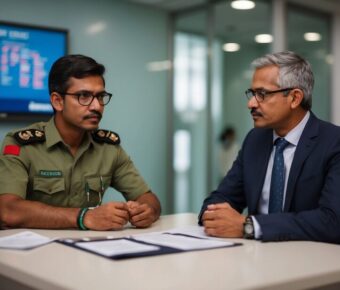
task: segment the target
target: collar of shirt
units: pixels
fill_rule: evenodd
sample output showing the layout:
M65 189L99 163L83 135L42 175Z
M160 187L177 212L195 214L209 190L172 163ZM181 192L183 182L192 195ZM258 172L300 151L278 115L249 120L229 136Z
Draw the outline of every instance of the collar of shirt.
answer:
M292 145L297 146L298 143L306 124L307 124L308 121L310 116L310 112L308 110L304 117L299 123L297 126L296 126L290 131L288 133L284 138L290 143L289 146ZM277 135L275 131L273 131L273 145L275 141L275 140L281 136L279 136Z
M46 140L46 146L49 148L60 142L64 143L65 144L57 129L55 125L54 118L53 116L46 124L45 130ZM88 147L90 144L94 144L94 142L90 133L88 131L82 143L82 146Z

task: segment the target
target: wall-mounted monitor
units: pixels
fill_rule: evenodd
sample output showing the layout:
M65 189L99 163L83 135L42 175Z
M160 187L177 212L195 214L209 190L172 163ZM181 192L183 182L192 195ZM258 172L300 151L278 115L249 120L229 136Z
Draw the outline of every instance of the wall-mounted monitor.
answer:
M48 118L53 112L52 108L50 104L48 88L48 73L54 61L67 53L68 39L68 30L6 22L0 21L0 120L21 120L31 118L45 117Z

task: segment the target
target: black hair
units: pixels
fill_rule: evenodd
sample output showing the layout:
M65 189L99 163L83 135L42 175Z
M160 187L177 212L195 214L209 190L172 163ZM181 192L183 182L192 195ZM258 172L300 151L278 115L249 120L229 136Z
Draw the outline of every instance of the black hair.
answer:
M222 131L219 137L219 139L222 143L227 137L234 137L236 133L234 128L227 126L229 127L225 127Z
M48 83L49 85L49 92L50 94L54 92L63 93L67 92L70 85L69 81L71 77L81 79L90 76L98 76L102 77L105 86L105 81L103 76L105 71L105 67L101 64L97 63L94 59L83 55L68 55L60 58L52 65L49 75Z

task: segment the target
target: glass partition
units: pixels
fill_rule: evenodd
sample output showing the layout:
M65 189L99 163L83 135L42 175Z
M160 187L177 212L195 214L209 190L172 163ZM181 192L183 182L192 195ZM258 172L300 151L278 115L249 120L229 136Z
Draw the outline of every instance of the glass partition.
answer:
M247 105L245 90L251 86L252 71L250 64L256 58L273 51L274 38L272 28L273 5L279 4L275 1L257 0L254 8L249 10L236 10L231 7L231 1L210 1L206 4L184 13L175 14L173 39L174 44L173 91L173 140L174 212L198 212L204 199L219 183L230 167L247 132L252 128L253 124ZM332 59L330 48L330 16L288 5L286 19L278 25L284 26L287 33L287 48L299 53L310 61L314 69L316 81L314 93L313 108L317 115L324 119L329 119L330 85L330 70Z
M312 110L322 119L329 120L330 116L330 90L331 68L332 63L331 44L330 40L331 36L330 22L331 18L330 15L318 12L308 10L292 5L288 5L287 28L287 33L288 49L299 53L311 63L315 79L315 85L313 95L313 99Z
M228 170L236 156L237 150L253 123L247 108L247 102L244 91L251 86L252 71L249 63L256 58L270 52L273 38L271 28L271 2L267 1L256 1L256 5L254 9L246 10L237 10L232 8L229 2L223 1L214 4L214 21L212 67L212 127L213 131L212 148L213 153L211 157L213 161L211 170L214 172L212 187L216 187ZM235 133L234 137L223 138L223 132L229 129L233 129Z
M207 122L207 40L205 31L206 23L206 13L203 11L196 11L192 13L182 15L177 17L175 25L174 46L174 90L173 102L174 118L174 136L173 140L174 156L173 168L174 172L174 212L197 211L205 195L206 187L206 180Z

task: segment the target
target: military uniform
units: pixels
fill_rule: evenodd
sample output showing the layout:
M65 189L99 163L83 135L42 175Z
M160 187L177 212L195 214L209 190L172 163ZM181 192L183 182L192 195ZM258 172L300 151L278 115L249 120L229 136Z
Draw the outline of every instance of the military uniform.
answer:
M113 132L102 130L98 130L93 133L87 133L75 156L73 156L59 134L52 118L49 122L42 122L34 124L24 130L8 133L3 143L0 158L0 194L8 193L15 194L27 200L39 201L50 205L62 207L88 207L98 205L106 189L110 186L121 192L127 200L134 200L142 194L150 190L125 152L119 144L119 136Z

